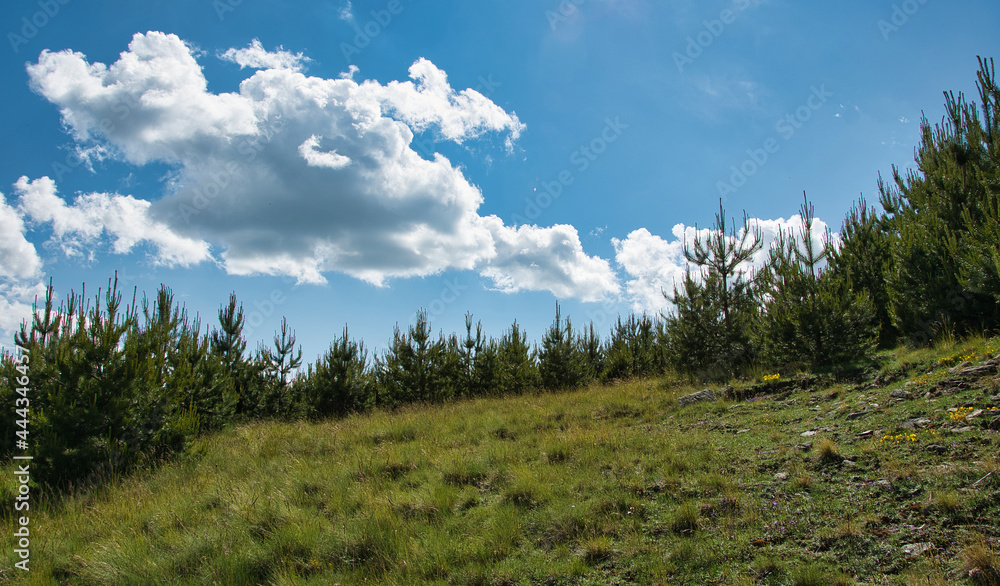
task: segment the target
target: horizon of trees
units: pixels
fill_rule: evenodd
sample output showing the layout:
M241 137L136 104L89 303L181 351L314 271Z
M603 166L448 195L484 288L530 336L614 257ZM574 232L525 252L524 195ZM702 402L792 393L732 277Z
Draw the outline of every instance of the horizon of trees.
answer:
M839 247L828 238L820 247L812 240L813 208L804 195L801 230L779 235L763 268L750 271L748 262L761 248L761 236L744 215L742 225L728 218L721 204L711 235L684 244L690 271L668 296L676 309L668 315L621 315L603 338L592 322L581 328L564 318L557 302L553 323L534 345L516 321L498 337L492 337L467 313L464 332L434 335L425 310L405 330L397 326L387 349L373 354L345 328L315 363L304 365L294 332L284 318L272 343L248 352L243 334L244 312L234 293L219 309L217 326L203 328L199 317L190 318L164 284L151 299L124 301L115 277L94 298L72 292L57 306L50 283L46 297L14 338L17 345L28 350L31 385L29 427L34 482L57 488L84 485L182 451L195 436L230 424L263 419L318 419L421 402L436 403L463 398L516 395L537 390L555 391L673 372L693 380L723 382L761 372L843 372L870 364L877 350L901 343L920 346L937 337L994 331L1000 323L1000 94L992 60L979 59L978 102L945 92L946 117L937 125L922 119L916 170L904 174L893 167L891 180L878 177L881 213L862 198L844 220ZM0 408L15 413L18 365L9 353L0 357ZM13 455L16 423L6 417L0 425L0 454Z

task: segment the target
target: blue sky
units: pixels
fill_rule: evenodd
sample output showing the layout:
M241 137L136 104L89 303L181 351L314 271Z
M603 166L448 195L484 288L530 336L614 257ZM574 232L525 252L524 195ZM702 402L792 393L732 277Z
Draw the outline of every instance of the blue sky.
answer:
M711 225L721 197L729 215L755 218L768 235L794 227L803 190L834 233L860 194L875 202L877 174L911 165L922 112L934 123L943 115L943 90L975 92L976 55L1000 55L1000 6L987 0L811 3L746 0L708 2L639 0L424 2L409 0L290 2L234 0L127 3L38 0L9 3L0 19L4 109L0 166L0 332L6 345L41 285L51 278L60 297L86 283L91 295L117 270L123 290L152 293L165 282L190 312L213 324L219 307L234 290L247 311L249 347L271 336L286 315L309 362L346 326L372 348L384 347L397 323L405 328L418 308L428 309L435 329L458 331L470 310L497 337L516 319L536 341L551 321L557 299L578 325L594 319L605 333L617 313L670 310L659 292L684 272L681 239Z

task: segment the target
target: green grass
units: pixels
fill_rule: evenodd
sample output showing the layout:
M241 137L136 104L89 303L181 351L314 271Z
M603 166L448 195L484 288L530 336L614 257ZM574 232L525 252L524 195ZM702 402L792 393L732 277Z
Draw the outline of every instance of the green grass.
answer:
M997 353L998 340L974 339L921 350L901 349L881 355L883 386L861 383L783 390L739 402L724 400L679 408L676 398L700 389L669 380L647 380L571 392L412 407L314 424L253 424L200 438L187 455L137 476L115 480L97 491L31 505L32 571L27 576L13 568L14 506L4 507L1 579L41 584L733 584L988 584L997 577L1000 545L1000 434L985 425L996 411L968 420L954 415L995 406L996 382L988 378L926 400L924 394L948 378L947 369L971 354L974 364ZM929 542L933 547L917 556L903 553L903 545ZM0 489L9 498L16 487L8 467ZM902 423L920 417L931 421L925 428L906 429ZM895 401L888 393L906 388L913 398ZM749 392L758 380L734 384Z

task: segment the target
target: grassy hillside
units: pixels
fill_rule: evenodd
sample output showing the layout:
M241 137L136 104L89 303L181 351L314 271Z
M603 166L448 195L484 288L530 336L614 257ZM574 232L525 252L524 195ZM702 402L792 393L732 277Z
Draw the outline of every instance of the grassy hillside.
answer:
M41 584L362 584L997 584L1000 567L1000 379L996 367L1000 341L977 339L927 350L887 352L877 377L867 382L835 383L814 377L746 383L721 392L718 400L681 406L677 398L702 388L669 380L646 380L569 392L411 408L313 424L255 424L203 437L184 457L142 475L116 481L96 492L32 507L32 571L27 575L13 568L13 506L4 506L2 579ZM16 481L5 469L2 489L10 495ZM948 370L966 360L985 368Z

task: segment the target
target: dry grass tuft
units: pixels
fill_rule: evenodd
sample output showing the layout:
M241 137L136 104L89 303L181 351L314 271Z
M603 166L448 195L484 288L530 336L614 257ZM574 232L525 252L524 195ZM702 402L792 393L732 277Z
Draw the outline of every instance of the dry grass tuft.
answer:
M989 544L981 536L977 541L965 549L962 555L964 562L963 568L967 573L972 582L978 586L1000 586L1000 559Z
M843 458L836 443L832 440L828 438L825 438L820 441L816 451L819 462L826 464L837 463L841 462Z

